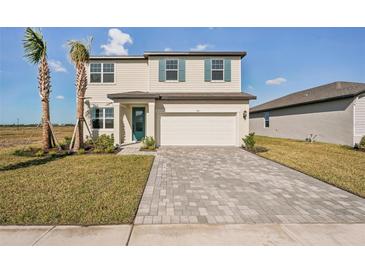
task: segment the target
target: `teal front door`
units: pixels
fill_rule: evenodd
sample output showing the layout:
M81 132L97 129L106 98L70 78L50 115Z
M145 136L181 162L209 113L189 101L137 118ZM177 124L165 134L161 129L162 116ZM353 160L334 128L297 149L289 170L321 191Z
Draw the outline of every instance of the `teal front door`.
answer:
M133 141L140 141L144 136L145 138L145 109L140 107L133 107L132 110L132 137Z

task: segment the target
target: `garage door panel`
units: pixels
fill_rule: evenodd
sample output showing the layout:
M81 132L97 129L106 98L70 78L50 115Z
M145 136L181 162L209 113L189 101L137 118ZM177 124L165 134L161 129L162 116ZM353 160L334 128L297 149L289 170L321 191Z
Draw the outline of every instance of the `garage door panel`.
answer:
M236 118L235 114L186 114L178 114L162 115L160 121L160 127L161 145L236 145Z

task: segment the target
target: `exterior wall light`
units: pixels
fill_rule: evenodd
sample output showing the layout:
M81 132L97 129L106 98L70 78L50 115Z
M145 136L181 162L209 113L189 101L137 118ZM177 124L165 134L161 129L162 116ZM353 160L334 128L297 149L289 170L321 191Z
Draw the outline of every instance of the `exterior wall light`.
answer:
M247 113L246 109L243 113L243 117L246 121L247 115Z

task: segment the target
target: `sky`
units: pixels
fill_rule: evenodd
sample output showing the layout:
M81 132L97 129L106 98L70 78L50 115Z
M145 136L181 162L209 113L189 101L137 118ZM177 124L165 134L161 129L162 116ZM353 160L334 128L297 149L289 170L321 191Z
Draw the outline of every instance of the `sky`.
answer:
M248 92L257 96L257 100L251 102L252 106L280 97L293 92L336 81L365 82L365 28L135 28L113 27L109 28L40 28L47 42L48 58L51 69L52 82L51 105L51 119L53 123L75 123L75 70L68 57L67 40L93 38L91 54L128 55L143 54L144 51L160 51L169 50L186 51L193 50L236 51L247 51L247 56L243 58L241 66L242 91ZM24 58L22 43L25 28L0 28L0 124L20 123L39 123L41 115L41 107L37 81L37 66L28 63Z

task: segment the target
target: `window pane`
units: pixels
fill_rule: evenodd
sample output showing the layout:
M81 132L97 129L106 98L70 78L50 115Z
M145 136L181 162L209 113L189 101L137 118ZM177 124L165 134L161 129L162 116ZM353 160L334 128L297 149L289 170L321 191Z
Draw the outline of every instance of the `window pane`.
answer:
M212 71L212 80L223 80L223 71L221 70L219 71Z
M166 71L166 80L177 80L177 71Z
M269 121L267 120L265 120L265 127L268 128L269 126Z
M103 82L106 83L113 83L114 81L114 74L106 73L104 73L103 76Z
M178 60L166 60L166 69L170 69L177 70L178 62Z
M112 119L105 119L105 128L113 128L114 126L114 120Z
M91 63L90 66L90 72L101 72L101 64Z
M114 72L114 64L103 64L103 70L104 74L106 72Z
M90 76L90 82L93 83L100 83L101 81L101 74L91 73Z
M223 60L212 60L212 69L223 69Z
M94 129L98 129L103 128L103 120L101 119L92 119L92 126Z
M113 118L114 116L114 109L112 108L105 108L105 117L108 118Z
M143 131L143 129L144 123L142 122L137 122L135 123L136 127L136 131Z
M103 109L101 108L93 108L92 111L92 118L95 119L99 118L103 118Z

